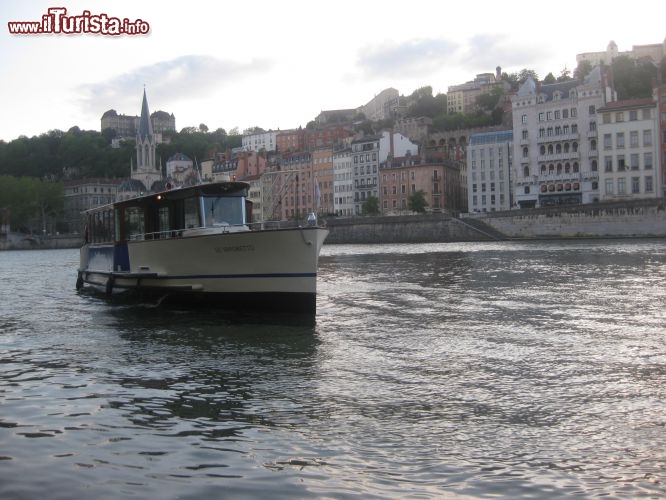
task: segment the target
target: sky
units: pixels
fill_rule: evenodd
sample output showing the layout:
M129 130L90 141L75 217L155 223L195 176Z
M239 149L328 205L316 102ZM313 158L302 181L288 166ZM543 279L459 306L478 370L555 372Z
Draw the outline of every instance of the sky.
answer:
M0 4L0 140L10 141L22 135L30 137L56 129L65 131L74 126L99 132L101 115L110 108L127 115L139 115L144 87L151 112L162 110L175 114L177 130L205 124L209 130L258 127L271 131L304 127L323 110L357 108L390 86L405 96L424 86L431 86L434 94L446 93L449 86L472 80L479 73L494 72L497 65L507 74L530 68L542 78L551 72L557 77L564 68L574 71L577 53L603 51L612 39L623 52L635 45L663 43L666 33L662 16L624 6L621 13L600 1L525 2L418 0L255 0L246 2L201 0L148 2L122 0L86 2L75 0L41 1L8 0ZM56 34L10 35L8 22L39 21L54 7L65 7L67 16L81 16L87 9L91 16L105 16L149 23L147 35Z

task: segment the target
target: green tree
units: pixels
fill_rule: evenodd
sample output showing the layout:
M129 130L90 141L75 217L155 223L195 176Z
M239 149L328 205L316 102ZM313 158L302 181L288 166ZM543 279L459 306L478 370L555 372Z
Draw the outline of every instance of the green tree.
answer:
M549 72L544 79L542 83L547 84L552 84L557 82L555 81L557 81L552 72Z
M362 205L362 211L363 215L377 215L380 213L379 206L379 199L374 196L368 196Z
M581 60L578 64L575 70L574 69L573 77L579 81L582 82L588 74L592 71L593 67L591 62L587 60Z
M426 200L424 190L420 190L411 194L408 198L408 208L413 211L419 213L425 213L428 205Z
M613 61L611 66L612 70L614 86L618 96L618 100L622 100L640 98L652 97L652 83L657 77L657 68L649 58L639 59L634 59L627 56L618 56Z

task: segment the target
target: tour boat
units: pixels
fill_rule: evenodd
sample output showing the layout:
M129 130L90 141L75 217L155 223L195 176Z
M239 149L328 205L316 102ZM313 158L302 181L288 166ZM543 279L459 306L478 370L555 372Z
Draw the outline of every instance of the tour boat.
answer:
M146 195L89 210L85 214L86 220L85 241L80 251L80 264L76 285L77 290L89 284L110 295L120 292L138 292L139 297L155 297L163 303L212 305L224 309L262 310L309 313L316 313L316 286L319 252L328 233L312 213L304 225L286 221L252 223L252 202L247 199L250 184L235 181L204 184Z

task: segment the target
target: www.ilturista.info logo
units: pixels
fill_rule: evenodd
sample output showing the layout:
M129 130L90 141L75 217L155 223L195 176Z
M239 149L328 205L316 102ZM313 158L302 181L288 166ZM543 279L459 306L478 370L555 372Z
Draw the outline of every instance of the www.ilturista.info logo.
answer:
M86 10L80 15L67 16L67 9L63 7L53 7L48 9L48 13L43 15L41 21L22 21L8 22L9 33L20 35L51 34L94 34L115 36L124 35L147 35L151 29L149 23L140 19L132 21L126 18L121 19L103 14L95 15Z

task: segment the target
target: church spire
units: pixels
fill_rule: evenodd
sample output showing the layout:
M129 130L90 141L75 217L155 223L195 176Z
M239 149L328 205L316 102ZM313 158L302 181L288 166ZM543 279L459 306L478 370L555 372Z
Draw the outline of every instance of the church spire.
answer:
M140 140L144 140L147 138L152 141L153 131L147 100L145 88L144 89L142 107L141 111L141 115L139 123L138 135Z

